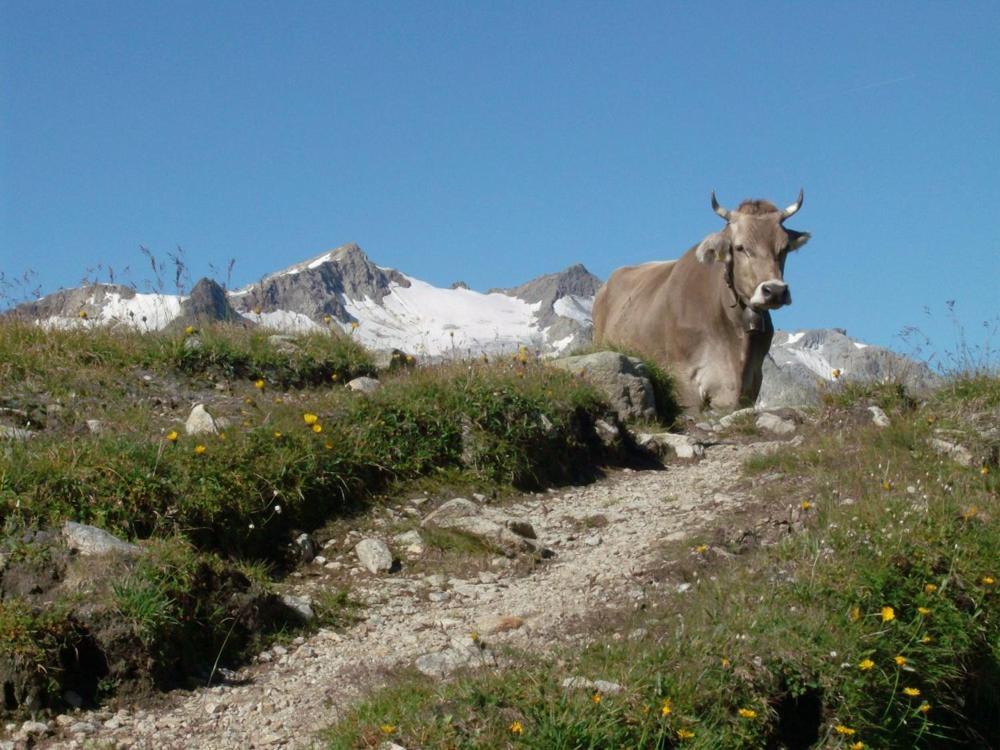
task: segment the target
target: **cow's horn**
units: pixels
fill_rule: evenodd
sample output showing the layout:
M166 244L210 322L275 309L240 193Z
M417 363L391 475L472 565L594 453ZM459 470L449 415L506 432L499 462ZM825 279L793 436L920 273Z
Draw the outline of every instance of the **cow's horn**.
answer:
M714 190L711 196L711 202L714 212L727 221L729 221L731 213L729 210L721 206L718 202Z
M793 215L798 211L799 211L802 205L804 196L804 192L801 188L796 202L790 205L781 212L781 222Z

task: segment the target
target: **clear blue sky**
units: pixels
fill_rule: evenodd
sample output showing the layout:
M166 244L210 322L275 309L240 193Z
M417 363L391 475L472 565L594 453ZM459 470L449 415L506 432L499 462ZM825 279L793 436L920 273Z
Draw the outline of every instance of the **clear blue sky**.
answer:
M1000 309L1000 3L979 3L353 2L63 2L0 0L0 268L9 278L31 268L43 292L74 285L98 263L148 279L140 244L162 257L181 245L196 277L235 258L232 286L348 241L357 241L374 260L442 286L461 278L477 289L511 285L580 261L603 278L620 265L676 256L721 224L708 207L711 189L730 206L749 196L787 204L803 186L806 206L788 225L814 235L785 271L796 303L775 316L780 329L839 326L869 342L901 346L894 336L905 324L921 325L941 347L952 341L943 303L950 299L972 339Z

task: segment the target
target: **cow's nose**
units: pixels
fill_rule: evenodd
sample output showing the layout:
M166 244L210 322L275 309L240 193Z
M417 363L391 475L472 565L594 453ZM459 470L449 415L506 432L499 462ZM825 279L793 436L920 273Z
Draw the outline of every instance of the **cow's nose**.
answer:
M761 292L766 302L771 303L777 303L781 305L790 304L791 300L790 292L787 284L782 281L769 281L761 285Z

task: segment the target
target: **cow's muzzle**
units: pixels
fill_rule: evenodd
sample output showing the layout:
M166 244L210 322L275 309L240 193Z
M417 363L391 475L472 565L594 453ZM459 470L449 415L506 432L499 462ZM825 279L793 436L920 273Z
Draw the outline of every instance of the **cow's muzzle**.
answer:
M759 284L749 302L749 306L760 309L776 309L791 304L791 294L788 286L783 280L773 279Z

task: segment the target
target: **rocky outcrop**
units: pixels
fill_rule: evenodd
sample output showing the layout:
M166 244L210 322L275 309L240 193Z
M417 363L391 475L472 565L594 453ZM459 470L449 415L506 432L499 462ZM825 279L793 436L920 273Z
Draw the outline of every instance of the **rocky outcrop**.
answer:
M940 381L926 365L886 349L861 343L852 339L841 329L814 329L791 333L776 331L771 349L763 367L763 382L757 406L763 408L798 405L809 405L817 403L823 389L835 386L840 382L901 382L912 392L919 393L934 387Z
M327 316L342 323L357 322L345 307L345 299L361 301L368 299L379 305L390 292L392 283L406 288L411 284L404 275L393 269L384 269L373 263L357 244L349 243L317 257L291 266L266 277L258 283L232 294L230 299L239 311L267 322L267 313L289 311L306 316L314 322L324 320Z
M657 416L654 390L641 360L611 350L552 360L551 365L584 377L605 393L621 421L646 420L655 420Z
M181 302L179 316L171 322L170 329L183 329L189 326L201 326L221 322L246 326L252 324L238 313L230 303L226 290L218 283L207 278L202 278L196 284L188 297Z

